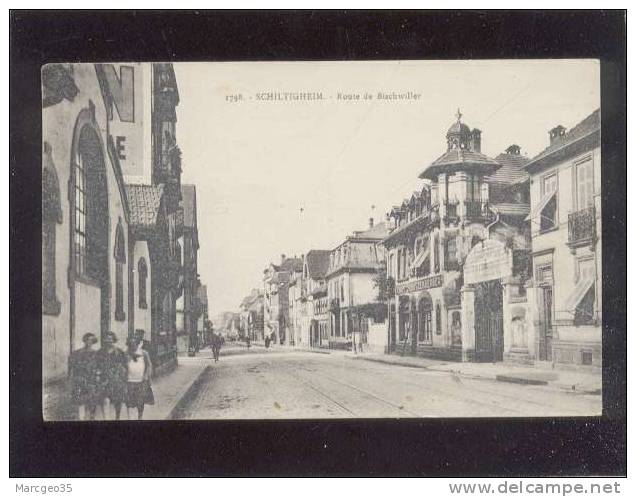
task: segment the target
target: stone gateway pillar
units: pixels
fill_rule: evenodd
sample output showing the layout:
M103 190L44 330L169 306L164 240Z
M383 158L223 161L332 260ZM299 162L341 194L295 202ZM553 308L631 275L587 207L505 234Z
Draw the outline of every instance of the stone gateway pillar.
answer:
M474 312L474 294L475 290L473 285L467 284L462 287L461 292L461 320L462 328L461 332L462 338L462 362L472 361L474 356L475 342L475 332L474 323L475 319Z

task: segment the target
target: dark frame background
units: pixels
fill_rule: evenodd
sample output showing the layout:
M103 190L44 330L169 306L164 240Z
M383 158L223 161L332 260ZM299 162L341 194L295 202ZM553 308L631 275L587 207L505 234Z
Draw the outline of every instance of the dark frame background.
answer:
M626 184L626 12L618 11L207 11L13 11L10 15L10 174L10 475L14 477L75 476L346 476L528 476L626 475L626 373L627 347ZM601 60L603 191L603 416L599 418L486 419L200 422L44 423L41 412L41 117L40 66L48 62L143 61L476 59L492 58L596 58Z

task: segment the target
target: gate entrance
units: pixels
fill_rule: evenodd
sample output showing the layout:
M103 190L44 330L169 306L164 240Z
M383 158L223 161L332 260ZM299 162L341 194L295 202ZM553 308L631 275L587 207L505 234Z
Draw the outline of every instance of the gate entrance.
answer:
M475 299L474 303L475 323L475 360L478 362L497 362L503 360L503 293L500 280L492 280L475 285Z

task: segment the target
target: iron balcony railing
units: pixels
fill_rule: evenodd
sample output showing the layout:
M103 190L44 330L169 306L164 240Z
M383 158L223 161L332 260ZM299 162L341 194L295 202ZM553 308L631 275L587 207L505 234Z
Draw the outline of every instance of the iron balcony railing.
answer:
M479 200L466 200L464 203L465 210L465 214L466 218L475 219L480 219L484 217L486 210L486 202Z
M570 245L576 245L588 243L593 241L596 235L596 224L595 207L592 206L569 214L568 219L568 240Z

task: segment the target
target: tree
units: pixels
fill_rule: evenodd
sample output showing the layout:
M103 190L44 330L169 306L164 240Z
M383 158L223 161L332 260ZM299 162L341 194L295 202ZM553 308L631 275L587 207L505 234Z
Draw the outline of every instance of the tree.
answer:
M387 302L389 295L389 282L387 276L387 272L385 263L382 263L380 267L376 273L373 278L373 282L374 288L378 288L377 302Z

